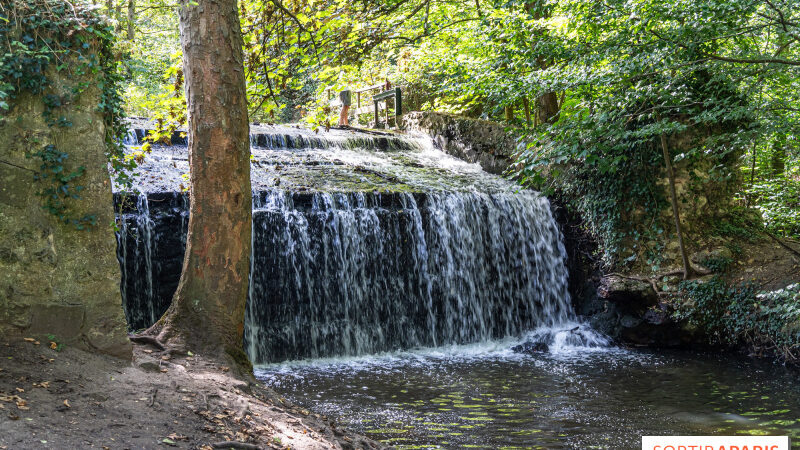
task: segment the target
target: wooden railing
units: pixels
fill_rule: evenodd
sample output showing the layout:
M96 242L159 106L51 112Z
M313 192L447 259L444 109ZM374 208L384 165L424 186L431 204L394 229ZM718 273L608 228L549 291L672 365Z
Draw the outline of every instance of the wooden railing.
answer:
M402 114L402 92L400 87L390 88L391 84L387 81L386 83L377 84L351 91L355 96L355 102L352 111L357 120L360 115L374 113L375 122L372 124L374 128L381 128L381 111L385 116L385 126L388 128L390 121L390 103L393 103L395 127L399 128L401 124L400 118ZM341 106L339 99L334 99L334 92L330 88L326 89L329 102L337 104L334 106Z

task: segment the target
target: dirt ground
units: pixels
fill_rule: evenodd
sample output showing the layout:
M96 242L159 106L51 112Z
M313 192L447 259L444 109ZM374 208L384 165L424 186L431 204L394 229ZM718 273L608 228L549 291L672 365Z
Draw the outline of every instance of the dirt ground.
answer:
M133 363L90 353L53 342L21 337L0 338L0 449L143 449L166 448L202 449L222 448L327 449L379 448L380 444L347 430L340 429L327 418L289 404L272 391L254 382L241 381L233 377L229 369L195 356L171 356L149 347L135 345Z
M773 290L783 288L790 284L800 282L800 242L780 237L780 243L773 238L765 237L756 243L742 243L743 251L731 267L728 279L735 283L752 281L756 283L764 290Z

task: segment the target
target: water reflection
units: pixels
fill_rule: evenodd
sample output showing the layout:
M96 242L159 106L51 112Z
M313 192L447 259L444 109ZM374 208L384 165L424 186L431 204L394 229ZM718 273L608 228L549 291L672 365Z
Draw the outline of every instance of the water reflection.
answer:
M640 435L685 434L789 435L800 440L800 384L796 373L784 368L720 355L671 352L655 353L614 349L556 355L516 355L505 350L469 346L341 360L321 360L270 366L257 371L260 378L287 397L308 408L327 415L382 442L402 448L640 448Z

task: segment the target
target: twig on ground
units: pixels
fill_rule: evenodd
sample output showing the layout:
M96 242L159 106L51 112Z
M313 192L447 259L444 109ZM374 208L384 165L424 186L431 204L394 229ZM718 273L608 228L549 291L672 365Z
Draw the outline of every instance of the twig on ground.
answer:
M155 401L158 390L157 388L154 388L152 393L151 396L148 406L152 408L155 403Z

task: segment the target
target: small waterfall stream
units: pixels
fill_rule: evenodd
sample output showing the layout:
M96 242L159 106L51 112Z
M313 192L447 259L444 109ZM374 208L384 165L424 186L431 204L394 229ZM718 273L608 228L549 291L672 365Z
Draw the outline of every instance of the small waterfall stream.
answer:
M382 145L378 139L363 138L334 141L311 137L291 138L280 134L254 138L253 248L250 291L246 313L245 346L254 363L347 355L359 355L409 348L471 343L507 337L520 337L535 329L534 336L551 344L579 344L587 340L570 307L564 247L547 199L532 191L519 191L507 182L425 146L398 139L402 145ZM128 320L133 328L147 327L165 311L178 282L184 248L188 200L179 192L151 192L132 199L118 194L117 203L121 205L118 253L123 273L122 289ZM327 166L338 169L335 189L316 191L286 183L275 186L278 176L297 184L319 176L315 171ZM169 157L166 150L158 164L175 166L180 157ZM377 189L363 183L384 183L388 179L394 185ZM357 186L342 173L358 179ZM445 186L430 185L442 179Z

